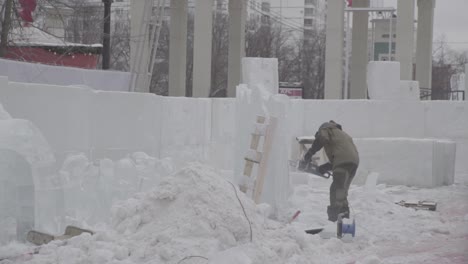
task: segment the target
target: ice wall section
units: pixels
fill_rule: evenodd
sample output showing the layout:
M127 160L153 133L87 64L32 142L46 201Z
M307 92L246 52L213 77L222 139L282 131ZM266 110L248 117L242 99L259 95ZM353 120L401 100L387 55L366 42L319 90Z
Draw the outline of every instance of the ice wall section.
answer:
M358 149L360 156L360 163L354 183L363 184L368 174L372 172L379 172L379 182L394 185L401 185L427 187L432 187L453 184L454 180L454 168L456 149L455 141L443 140L400 138L368 138L366 139L355 139L355 143Z

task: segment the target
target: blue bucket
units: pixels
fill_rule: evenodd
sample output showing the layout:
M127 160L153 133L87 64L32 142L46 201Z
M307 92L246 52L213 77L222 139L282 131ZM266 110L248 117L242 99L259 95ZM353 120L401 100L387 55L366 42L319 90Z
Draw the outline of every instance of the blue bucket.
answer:
M354 237L355 237L356 224L354 218L352 224L349 224L343 223L342 214L340 214L338 215L337 228L337 237L340 238L345 234L351 234L353 238Z
M356 228L355 221L354 218L352 224L348 224L342 223L342 229L341 227L342 232L342 236L344 234L351 234L353 238L354 236L355 238L355 232Z

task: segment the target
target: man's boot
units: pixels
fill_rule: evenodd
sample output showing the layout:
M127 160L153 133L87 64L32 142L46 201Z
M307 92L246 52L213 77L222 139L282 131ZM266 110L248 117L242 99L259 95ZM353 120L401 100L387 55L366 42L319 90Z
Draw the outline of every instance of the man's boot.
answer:
M347 206L343 206L339 208L339 214L342 214L342 218L346 218L349 219L350 214L349 207Z
M338 208L332 206L328 206L327 208L328 220L332 222L336 222L338 217L338 212L339 212Z

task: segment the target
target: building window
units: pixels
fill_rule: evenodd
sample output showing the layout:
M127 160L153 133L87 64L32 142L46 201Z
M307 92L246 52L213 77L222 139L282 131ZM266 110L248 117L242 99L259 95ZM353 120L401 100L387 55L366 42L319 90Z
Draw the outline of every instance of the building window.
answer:
M383 33L382 38L387 38L387 40L390 36L390 34L384 34ZM393 34L393 38L396 38L396 34Z
M305 0L305 4L308 5L316 5L316 0Z
M305 13L304 13L306 17L311 16L313 16L314 12L314 8L305 8Z
M270 12L270 3L268 2L262 2L261 5L261 10L264 12Z
M304 19L304 26L312 26L313 24L313 19Z
M256 6L256 2L255 1L251 1L249 2L250 6L250 9L255 9Z

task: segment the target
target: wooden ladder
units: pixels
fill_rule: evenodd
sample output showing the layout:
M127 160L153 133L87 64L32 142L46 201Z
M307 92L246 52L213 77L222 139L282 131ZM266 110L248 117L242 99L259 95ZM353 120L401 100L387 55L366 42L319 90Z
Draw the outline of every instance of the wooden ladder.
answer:
M275 128L276 130L277 119L274 117L270 117L269 122L265 123L267 119L263 116L257 116L255 127L255 131L251 135L250 149L245 158L245 163L243 175L252 178L253 165L258 164L257 175L253 182L254 182L253 187L247 184L240 186L240 190L247 194L249 190L252 190L252 199L257 203L259 203L262 192L266 174L267 172L268 159L272 144ZM258 150L261 138L263 138L263 145L261 151Z

